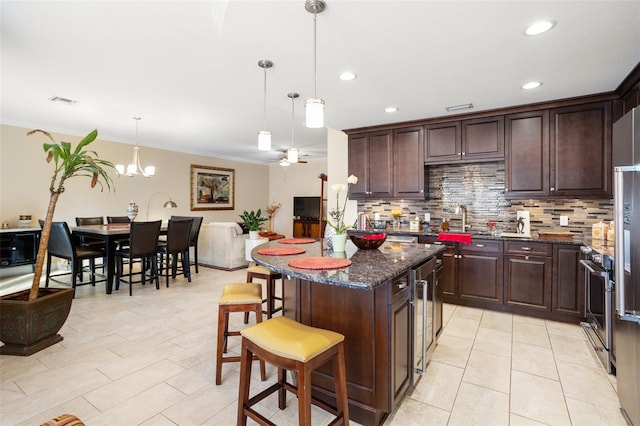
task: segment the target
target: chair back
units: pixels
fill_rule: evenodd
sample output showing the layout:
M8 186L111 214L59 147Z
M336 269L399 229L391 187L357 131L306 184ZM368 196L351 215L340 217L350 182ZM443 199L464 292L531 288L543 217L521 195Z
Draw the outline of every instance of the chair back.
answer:
M50 255L61 258L68 259L73 259L75 254L75 253L70 230L66 222L52 222L48 244L47 248Z
M193 224L191 219L183 220L170 219L168 222L167 237L167 252L174 252L185 251L189 249L190 237L190 231Z
M104 220L102 216L98 217L77 217L75 218L76 224L77 226L90 225L100 225L104 224Z
M107 216L107 222L108 224L115 223L130 223L130 218L129 220L128 216Z
M192 224L190 232L190 236L189 245L192 246L197 246L199 235L200 229L202 224L203 218L202 216L192 217L194 216L171 216L170 220L186 220L188 219L192 220Z
M162 221L158 220L159 221L145 222L131 222L130 227L130 237L129 254L131 258L153 257L156 253L158 245L158 241Z

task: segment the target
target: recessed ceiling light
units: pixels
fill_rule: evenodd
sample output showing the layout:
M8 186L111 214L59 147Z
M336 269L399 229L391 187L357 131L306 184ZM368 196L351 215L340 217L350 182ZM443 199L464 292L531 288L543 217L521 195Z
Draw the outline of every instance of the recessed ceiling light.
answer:
M534 23L527 27L525 31L525 34L530 36L537 35L541 34L550 30L555 26L556 22L551 20L542 20Z
M389 113L393 113L398 111L398 108L396 107L390 106L385 108L385 112Z
M542 84L541 82L533 81L529 82L528 82L521 86L522 89L529 90L537 88L541 86Z
M349 81L353 80L357 78L357 75L349 71L345 71L339 75L339 79L345 81Z
M473 108L473 104L471 103L466 103L468 104L463 104L445 107L445 108L448 112L453 111Z

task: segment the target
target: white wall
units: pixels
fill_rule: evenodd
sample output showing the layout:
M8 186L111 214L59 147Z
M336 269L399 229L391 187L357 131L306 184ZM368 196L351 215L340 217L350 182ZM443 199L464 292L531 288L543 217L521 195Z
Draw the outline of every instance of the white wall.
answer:
M327 209L331 210L336 208L336 193L330 189L332 184L347 184L348 172L348 137L344 132L332 129L328 129L328 156L329 160L328 165L327 198ZM345 211L345 216L344 221L345 225L352 225L357 218L357 201L351 199L347 204ZM340 194L340 203L343 203L345 194ZM358 176L359 180L364 177Z
M65 186L65 191L59 198L54 219L75 224L75 216L126 215L126 208L130 200L134 200L139 206L138 220L146 220L147 206L150 202L149 219L167 219L172 215L202 215L205 221L240 221L238 215L244 210L264 209L270 200L270 173L269 166L245 163L172 151L140 147L141 165L155 165L157 174L151 178L117 176L115 172L110 173L115 182L115 192L102 191L97 187L91 190L89 178L82 177L71 178ZM18 215L30 213L33 217L33 226L37 226L37 219L44 217L49 199L49 184L54 165L46 163L42 144L50 140L40 133L26 137L28 129L2 125L0 129L0 221L8 221L11 226L17 226ZM235 210L190 211L190 169L192 164L235 169ZM128 164L131 160L133 149L131 145L102 140L99 136L89 147L97 152L100 158L116 163ZM84 135L76 136L53 134L55 141L68 141L75 145ZM157 192L167 193L178 205L178 209L163 209L166 196Z

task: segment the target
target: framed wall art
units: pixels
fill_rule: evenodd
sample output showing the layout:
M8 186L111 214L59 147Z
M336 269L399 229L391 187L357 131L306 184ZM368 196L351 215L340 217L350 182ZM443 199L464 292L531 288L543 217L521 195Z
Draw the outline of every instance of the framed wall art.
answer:
M208 210L233 210L235 199L235 173L234 169L221 168L199 165L191 165L191 211Z

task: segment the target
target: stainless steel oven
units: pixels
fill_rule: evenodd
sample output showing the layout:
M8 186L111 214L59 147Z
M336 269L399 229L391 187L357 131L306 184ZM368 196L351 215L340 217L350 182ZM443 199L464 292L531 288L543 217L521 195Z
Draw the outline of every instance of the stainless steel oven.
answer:
M598 357L608 373L615 373L615 364L612 356L613 342L613 324L615 288L613 279L614 260L612 256L592 247L582 247L583 258L579 261L585 270L585 321L581 325Z

